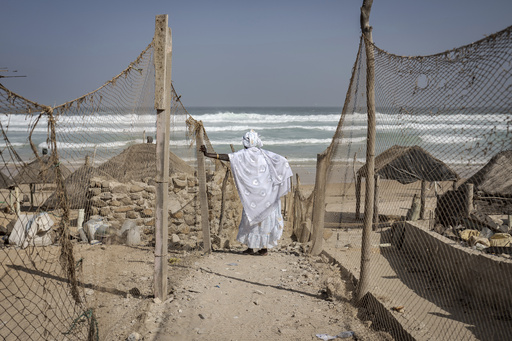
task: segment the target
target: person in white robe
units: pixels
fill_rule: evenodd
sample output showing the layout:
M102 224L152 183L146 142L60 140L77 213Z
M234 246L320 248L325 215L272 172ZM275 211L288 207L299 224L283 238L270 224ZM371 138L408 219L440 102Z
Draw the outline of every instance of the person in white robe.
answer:
M263 144L257 132L252 130L243 136L244 149L233 153L225 154L208 153L205 146L201 146L200 150L208 157L230 162L232 172L237 190L243 206L242 218L239 227L237 240L249 248L243 252L247 254L267 255L270 248L277 246L277 242L282 236L284 224L281 212L281 197L289 192L291 188L290 178L293 174L288 162L283 156L261 148Z

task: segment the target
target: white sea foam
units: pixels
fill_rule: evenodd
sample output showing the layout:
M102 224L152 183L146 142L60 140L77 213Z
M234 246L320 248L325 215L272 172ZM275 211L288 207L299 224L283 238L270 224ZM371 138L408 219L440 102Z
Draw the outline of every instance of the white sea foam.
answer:
M422 135L424 136L420 136L421 140L428 143L435 144L454 144L469 143L473 143L482 140L482 139L478 137L466 136L462 136L432 135Z
M287 114L275 115L270 114L248 113L221 112L214 114L204 114L196 116L195 119L203 121L206 127L208 123L212 124L217 123L229 124L227 123L241 124L239 123L246 124L249 122L260 123L264 122L267 123L280 123L303 122L338 122L340 118L340 114L300 115L291 115Z
M341 117L336 108L284 108L246 109L237 111L229 109L216 111L203 108L193 115L194 119L202 121L209 139L215 149L229 150L229 145L234 145L238 150L242 146L241 138L244 132L253 129L259 132L265 148L286 156L295 163L316 163L316 154L328 147ZM512 115L492 113L486 114L480 111L476 114L467 113L461 114L419 115L377 113L377 135L379 152L388 148L394 144L417 144L424 147L444 161L457 161L457 152L464 143L466 148L473 147L478 142L483 143L495 134L504 142L510 129ZM63 114L57 117L57 126L58 148L65 153L80 155L88 153L95 148L100 152L115 154L119 153L129 145L142 142L143 133L149 136L156 134L156 114L139 114L95 113L87 116L69 115ZM32 115L0 115L0 121L13 147L25 157L32 154L28 142L28 135L39 114ZM366 141L367 117L366 113L356 113L345 116L343 128L343 138L336 142L341 144L341 148L362 150ZM180 115L171 120L171 148L183 150L192 142L186 139L187 128L184 120L186 115ZM46 141L49 133L46 116L42 115L34 131L32 139L39 148L48 148Z

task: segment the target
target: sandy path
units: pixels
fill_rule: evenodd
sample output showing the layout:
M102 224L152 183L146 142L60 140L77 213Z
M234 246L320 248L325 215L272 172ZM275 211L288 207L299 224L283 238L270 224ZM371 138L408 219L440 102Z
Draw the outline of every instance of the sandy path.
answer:
M336 295L341 300L333 301L326 292L325 278L340 276L336 269L317 258L307 257L296 251L299 247L291 245L272 252L267 257L243 255L233 251L215 252L212 255L196 259L192 264L186 265L190 271L187 277L175 287L173 295L164 303L151 303L144 322L139 331L145 340L319 340L316 333L324 333L335 335L343 331L351 330L355 332L358 340L385 340L390 338L385 335L374 332L356 317L357 311L346 301L350 295L342 281Z

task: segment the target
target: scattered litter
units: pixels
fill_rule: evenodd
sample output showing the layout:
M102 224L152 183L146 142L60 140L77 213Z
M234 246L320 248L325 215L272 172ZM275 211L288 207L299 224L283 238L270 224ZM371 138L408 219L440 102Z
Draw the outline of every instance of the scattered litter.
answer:
M132 296L137 297L141 296L141 294L140 290L136 287L135 287L131 289L130 288L129 292Z
M129 336L128 336L126 340L129 341L137 341L142 340L142 336L138 333L136 332L131 333Z
M333 336L326 334L316 334L317 337L325 341L330 340L332 340L338 338L347 338L352 337L356 334L352 331L345 331Z
M219 285L215 285L215 287L220 288L220 286Z
M286 272L288 270L286 269L281 269L282 272Z
M382 243L378 245L381 247L391 247L392 246L391 243Z
M205 319L204 315L200 314L197 315L202 319Z
M230 266L238 266L238 264L236 263L230 263L226 265Z
M254 293L256 293L260 295L264 295L264 293L262 291L258 290L254 290Z
M395 306L397 307L392 307L392 310L399 312L403 312L404 306Z
M176 264L182 260L180 258L172 257L168 259L168 263L171 264Z

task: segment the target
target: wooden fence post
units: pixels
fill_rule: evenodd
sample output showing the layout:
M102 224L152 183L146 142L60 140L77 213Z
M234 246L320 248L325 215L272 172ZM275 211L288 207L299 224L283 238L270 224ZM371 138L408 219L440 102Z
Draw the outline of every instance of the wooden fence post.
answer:
M423 220L425 219L426 203L426 181L421 179L420 203L420 219Z
M466 189L466 217L468 217L469 218L472 211L473 211L474 205L473 207L474 188L474 184L470 183L469 182L466 186L465 191Z
M371 242L370 237L372 232L373 210L374 205L375 143L376 120L375 115L375 103L374 80L375 75L374 64L374 53L372 43L372 28L369 24L369 17L373 0L364 0L361 9L360 21L362 33L365 37L365 47L367 63L366 84L367 109L368 123L366 158L367 173L366 178L365 206L362 237L360 276L356 293L356 302L359 303L368 291L369 285L371 249Z
M311 255L319 255L322 251L323 245L323 237L325 214L325 196L327 176L327 164L330 160L326 157L327 153L317 154L317 163L315 185L315 193L312 218L312 227L311 225L312 233L311 238L312 242Z
M197 170L199 193L201 212L201 223L203 235L203 244L205 253L211 254L211 242L210 235L209 218L209 214L207 192L206 179L205 158L202 152L199 151L200 146L204 144L203 130L203 126L201 121L201 127L197 130L196 139L197 163Z
M361 175L357 175L356 180L355 188L356 204L356 210L355 217L356 219L360 219L360 213L361 193L361 183L362 179Z
M169 163L170 119L171 95L171 71L172 41L170 28L168 26L168 15L157 15L155 21L154 50L155 80L155 107L157 115L156 150L156 201L155 224L155 263L154 286L154 297L164 301L167 295L167 277L168 227L168 197Z
M375 176L374 196L374 200L373 221L373 226L372 230L377 230L379 225L379 208L378 201L379 193L380 177L377 173Z

